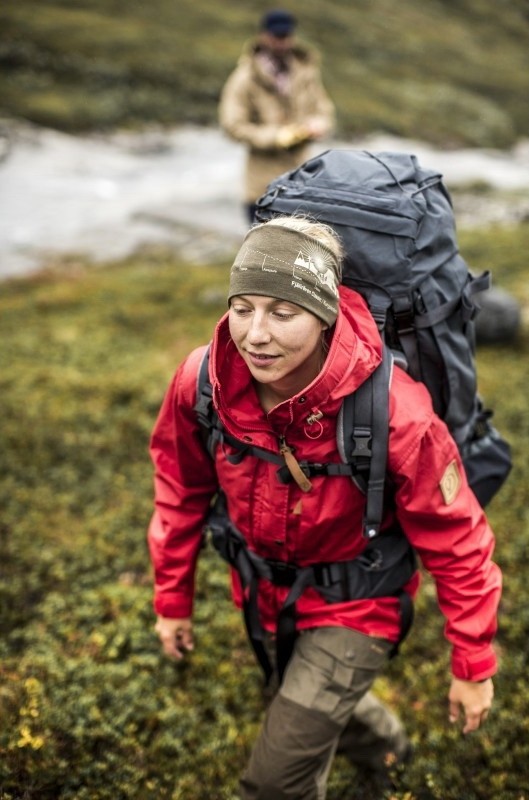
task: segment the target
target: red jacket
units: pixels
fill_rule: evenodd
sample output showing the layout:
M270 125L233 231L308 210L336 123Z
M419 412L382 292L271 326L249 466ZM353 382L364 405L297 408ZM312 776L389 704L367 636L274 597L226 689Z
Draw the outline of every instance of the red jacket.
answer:
M303 565L352 559L367 545L361 529L365 498L349 477L313 477L311 492L303 493L294 481L282 485L275 476L276 465L249 455L239 465L230 464L219 447L214 462L205 451L194 409L197 391L197 370L205 348L197 348L179 367L167 393L152 436L151 453L155 467L155 510L149 530L149 544L155 572L155 611L164 617L185 618L192 615L195 568L210 500L219 484L225 490L230 518L253 550L262 556ZM491 642L496 630L496 615L501 589L501 573L491 559L494 544L493 533L466 480L458 451L443 422L434 414L427 389L395 366L391 383L388 470L395 484L395 511L387 510L383 527L392 523L394 513L436 584L439 605L446 619L445 636L453 644L452 671L457 678L479 680L493 675L497 666ZM217 325L211 350L210 371L215 406L226 430L237 438L278 454L281 435L299 459L314 462L341 461L336 444L336 420L344 397L355 390L377 366L381 358L380 336L363 299L356 293L342 287L342 301L328 355L320 374L303 392L275 407L268 415L261 409L249 372L231 340L226 316ZM350 627L362 632L396 641L399 633L399 606L395 597L327 604L315 589L307 588L297 604L298 629L329 625ZM288 589L261 580L259 605L263 626L272 631ZM446 471L455 469L462 476L459 492L446 503L441 487ZM234 601L241 606L241 592L237 574L231 573ZM420 582L418 573L406 588L414 595ZM316 412L324 412L319 423L308 424L307 418Z

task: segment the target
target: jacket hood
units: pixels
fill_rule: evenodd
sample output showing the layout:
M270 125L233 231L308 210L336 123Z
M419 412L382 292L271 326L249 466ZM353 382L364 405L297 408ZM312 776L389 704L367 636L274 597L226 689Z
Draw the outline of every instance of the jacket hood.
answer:
M244 431L270 431L271 421L276 430L297 422L302 422L317 409L329 416L336 416L341 406L343 398L357 389L377 367L382 357L382 342L376 325L363 298L351 289L341 286L339 313L333 330L328 353L321 371L311 383L298 394L278 405L267 415L261 410L250 372L230 337L227 314L218 322L213 339L210 362L210 377L213 388L213 398L220 418L228 431L240 439Z

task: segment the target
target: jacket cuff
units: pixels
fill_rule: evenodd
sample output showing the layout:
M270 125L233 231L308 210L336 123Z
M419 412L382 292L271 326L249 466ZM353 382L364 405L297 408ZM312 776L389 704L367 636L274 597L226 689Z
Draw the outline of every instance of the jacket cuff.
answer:
M452 674L458 679L470 681L481 681L493 676L497 670L497 658L491 644L477 652L471 654L458 648L454 648L452 655Z
M162 595L155 596L153 604L155 613L160 616L173 619L187 619L192 617L193 609L193 604L192 600L181 595Z

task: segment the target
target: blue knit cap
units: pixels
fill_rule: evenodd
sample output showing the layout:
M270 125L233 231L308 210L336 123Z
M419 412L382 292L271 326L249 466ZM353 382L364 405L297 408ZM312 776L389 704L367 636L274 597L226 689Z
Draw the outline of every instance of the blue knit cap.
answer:
M263 16L261 23L261 29L266 31L274 36L280 37L284 37L292 34L297 22L296 18L291 14L284 10L277 9L270 11Z

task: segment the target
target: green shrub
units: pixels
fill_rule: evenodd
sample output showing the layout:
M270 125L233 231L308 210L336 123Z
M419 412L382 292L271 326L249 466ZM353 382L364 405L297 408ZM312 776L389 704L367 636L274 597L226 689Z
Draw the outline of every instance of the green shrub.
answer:
M162 656L153 628L150 572L145 536L151 509L152 479L146 446L166 385L177 363L194 345L206 341L224 308L227 266L193 268L161 258L150 264L138 257L97 269L64 268L26 280L3 283L0 299L0 394L2 401L0 500L3 511L0 535L0 796L5 800L218 800L235 797L238 776L254 740L262 714L261 677L246 642L239 614L231 606L225 568L208 549L200 562L196 608L197 649L184 664L175 666ZM525 768L529 755L529 691L527 687L529 611L527 581L529 525L526 487L529 479L528 338L525 329L514 348L484 348L479 354L480 383L487 401L495 408L498 426L511 439L516 463L512 478L491 506L490 517L497 534L497 558L506 576L498 644L502 669L496 681L496 705L483 731L465 738L447 724L448 653L432 584L427 577L418 603L416 626L398 658L377 685L377 691L404 717L416 747L416 756L394 796L403 800L519 800L529 795ZM529 225L514 229L463 233L463 252L477 269L494 263L496 279L528 305L524 255L529 241ZM349 799L352 768L339 758L330 778L329 800Z

